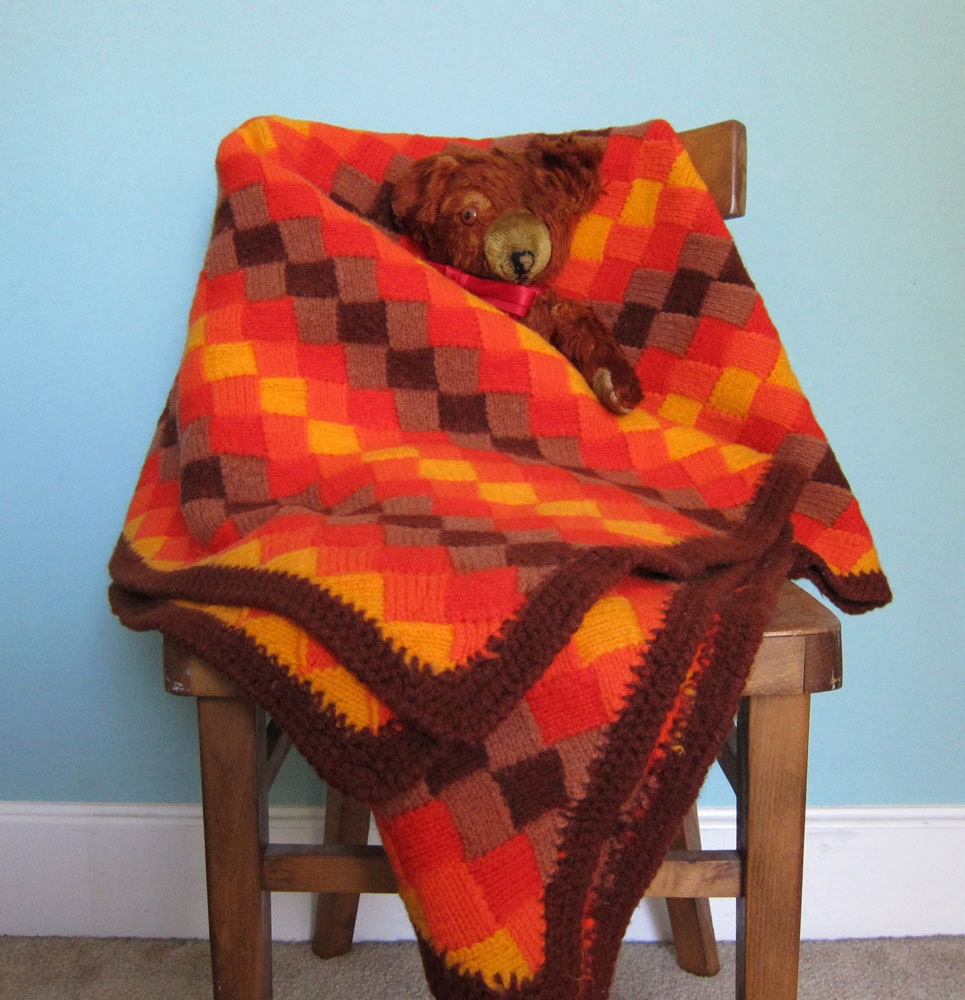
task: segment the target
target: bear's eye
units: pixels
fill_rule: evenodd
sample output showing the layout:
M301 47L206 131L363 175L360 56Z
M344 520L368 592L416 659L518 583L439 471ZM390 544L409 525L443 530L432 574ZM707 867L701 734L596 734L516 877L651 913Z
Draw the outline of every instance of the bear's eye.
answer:
M478 214L478 210L472 206L467 206L460 212L460 219L463 224L467 225L471 225L476 221Z

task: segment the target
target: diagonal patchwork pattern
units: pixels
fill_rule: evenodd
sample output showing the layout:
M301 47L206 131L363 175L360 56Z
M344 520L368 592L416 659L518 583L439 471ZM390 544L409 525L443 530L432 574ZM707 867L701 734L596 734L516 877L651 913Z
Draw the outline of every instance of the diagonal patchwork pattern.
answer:
M847 611L887 602L889 591L861 512L796 380L768 314L700 177L671 128L662 122L602 131L604 194L579 224L557 291L589 300L634 360L646 395L640 408L621 419L603 409L577 373L540 337L424 264L413 245L392 230L392 184L411 160L456 142L521 148L527 136L474 140L354 131L317 123L262 117L227 136L218 153L219 201L191 313L184 357L139 479L111 565L113 608L132 629L158 628L226 672L282 723L321 776L373 805L420 941L429 985L439 998L603 999L623 929L617 915L642 894L724 735L781 578L807 575Z
M566 813L584 792L590 765L605 742L605 729L616 720L632 686L633 672L653 638L653 623L667 611L668 591L642 580L626 579L600 601L544 675L482 745L453 746L428 772L416 803L409 793L378 811L382 838L401 878L401 893L415 914L420 935L445 955L449 968L477 970L491 987L512 978L530 979L544 961L543 917L534 907L557 871L557 852Z

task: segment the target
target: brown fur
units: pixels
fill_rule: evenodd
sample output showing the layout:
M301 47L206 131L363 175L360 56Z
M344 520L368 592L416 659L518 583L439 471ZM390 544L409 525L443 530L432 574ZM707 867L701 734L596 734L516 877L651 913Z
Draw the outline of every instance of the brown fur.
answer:
M603 148L597 140L575 136L537 136L521 151L459 149L416 160L395 185L392 206L399 227L419 243L428 258L481 277L530 284L550 282L564 267L576 222L595 202L601 193L600 163ZM587 304L559 298L549 289L538 297L523 321L543 335L580 370L605 406L618 413L629 412L642 398L639 382L615 339Z

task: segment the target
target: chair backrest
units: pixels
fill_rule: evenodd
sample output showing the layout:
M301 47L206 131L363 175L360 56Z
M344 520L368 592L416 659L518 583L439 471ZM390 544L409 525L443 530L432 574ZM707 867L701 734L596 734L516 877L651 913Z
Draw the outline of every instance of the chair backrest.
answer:
M746 192L746 163L747 151L745 126L737 120L729 120L681 132L680 136L697 170L708 186L722 215L726 218L734 218L744 215Z

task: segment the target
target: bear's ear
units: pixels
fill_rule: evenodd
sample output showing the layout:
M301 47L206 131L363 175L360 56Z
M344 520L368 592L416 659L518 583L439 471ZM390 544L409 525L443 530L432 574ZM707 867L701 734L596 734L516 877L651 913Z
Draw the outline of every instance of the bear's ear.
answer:
M392 197L392 211L400 228L411 233L414 223L431 224L436 220L447 185L459 169L459 162L454 156L439 153L415 160L397 180Z
M605 148L604 140L571 134L557 136L535 135L525 151L526 159L540 170L545 172L544 179L560 195L567 199L570 210L577 214L587 211L597 200L603 188L600 168Z

